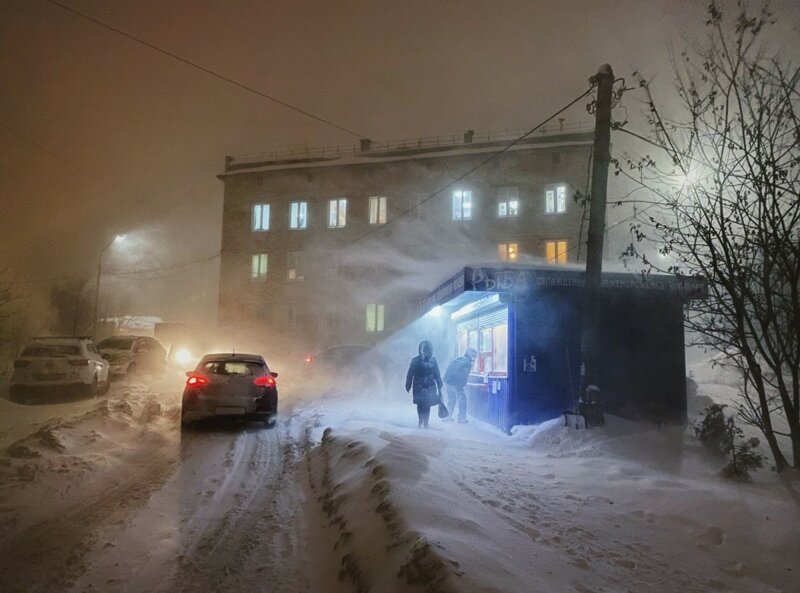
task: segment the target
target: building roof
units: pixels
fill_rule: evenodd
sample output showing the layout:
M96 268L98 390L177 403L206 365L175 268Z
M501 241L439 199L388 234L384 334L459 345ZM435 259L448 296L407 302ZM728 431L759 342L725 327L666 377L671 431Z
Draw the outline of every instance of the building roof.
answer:
M502 265L489 264L464 267L421 300L419 312L424 313L438 305L443 305L467 292L508 293L524 293L539 289L582 289L585 284L585 271L551 266L537 266L508 264ZM601 274L601 292L623 292L661 295L686 301L705 298L707 294L707 283L703 278L660 274L646 274L607 272Z
M469 155L477 155L496 152L503 150L511 152L525 150L589 145L594 141L591 127L583 123L557 129L543 129L509 147L510 143L518 140L525 132L509 130L477 136L466 133L463 138L455 135L451 136L396 141L379 144L366 139L355 145L340 145L327 147L290 149L236 157L226 156L225 171L217 176L222 179L236 175L278 170L315 167L342 166Z

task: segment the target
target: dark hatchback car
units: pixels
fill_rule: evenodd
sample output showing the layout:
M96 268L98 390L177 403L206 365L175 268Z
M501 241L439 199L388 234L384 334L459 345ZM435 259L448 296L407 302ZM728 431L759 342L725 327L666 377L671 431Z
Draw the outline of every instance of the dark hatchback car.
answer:
M181 422L183 428L196 421L216 417L239 417L245 419L261 420L268 426L273 426L277 412L278 394L276 378L279 374L271 372L263 357L252 354L221 353L205 355L193 371L187 372L187 379L182 399Z
M370 346L354 344L345 344L330 347L316 354L305 356L305 367L303 373L304 381L309 388L321 391L333 390L346 391L374 390L383 386L384 376L391 376L389 361L377 350Z

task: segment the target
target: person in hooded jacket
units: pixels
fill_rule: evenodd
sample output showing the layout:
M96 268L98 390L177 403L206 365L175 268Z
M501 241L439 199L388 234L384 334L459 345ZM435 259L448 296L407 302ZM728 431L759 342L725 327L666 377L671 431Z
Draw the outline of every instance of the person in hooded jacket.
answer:
M419 423L418 427L428 428L431 407L439 404L442 399L441 391L443 383L437 361L433 356L433 347L430 341L425 340L420 343L418 348L419 354L411 360L406 379L406 392L413 390L413 403L417 405Z
M465 389L472 368L477 357L477 351L471 347L467 348L464 355L453 360L448 366L445 373L444 380L448 397L448 404L449 416L443 420L446 422L452 422L456 404L459 406L458 423L467 423L467 403Z

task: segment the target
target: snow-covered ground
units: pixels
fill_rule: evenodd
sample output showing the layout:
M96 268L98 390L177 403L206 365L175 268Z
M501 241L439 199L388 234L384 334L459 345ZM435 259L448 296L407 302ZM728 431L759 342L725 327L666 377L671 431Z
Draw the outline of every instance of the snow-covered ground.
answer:
M749 486L721 481L717 467L681 429L647 426L610 417L606 429L566 430L558 419L535 427L519 427L510 438L485 427L438 424L428 431L416 430L412 407L359 402L354 413L350 402L328 403L327 427L309 461L312 490L321 504L329 548L340 563L341 591L487 591L665 592L684 591L790 592L799 590L800 525L797 500L766 470ZM338 406L351 411L340 415Z
M566 430L558 420L531 427L519 427L509 436L473 420L468 426L433 421L431 430L417 430L414 408L405 392L346 396L334 393L281 396L281 417L277 429L267 431L259 424L219 424L182 434L178 426L180 379L174 378L159 383L117 386L104 398L31 407L0 401L0 591L165 591L492 592L794 592L800 582L800 484L782 481L767 468L755 474L753 484L734 484L718 477L719 462L708 458L685 430L634 423L611 417L604 429ZM709 398L731 397L734 387L716 372L701 365L692 369L699 388L691 406L700 411Z

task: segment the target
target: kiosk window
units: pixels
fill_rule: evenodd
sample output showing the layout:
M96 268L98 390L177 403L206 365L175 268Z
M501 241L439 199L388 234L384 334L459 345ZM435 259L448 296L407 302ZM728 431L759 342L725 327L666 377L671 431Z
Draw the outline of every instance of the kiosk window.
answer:
M475 348L479 354L472 373L500 377L508 374L508 308L496 309L461 322L457 326L457 342L459 355L463 353L467 347Z
M504 324L493 327L493 372L498 373L508 373L508 325Z
M484 373L489 373L493 371L493 346L492 342L493 332L493 328L489 327L487 328L482 328L480 332L480 370Z

